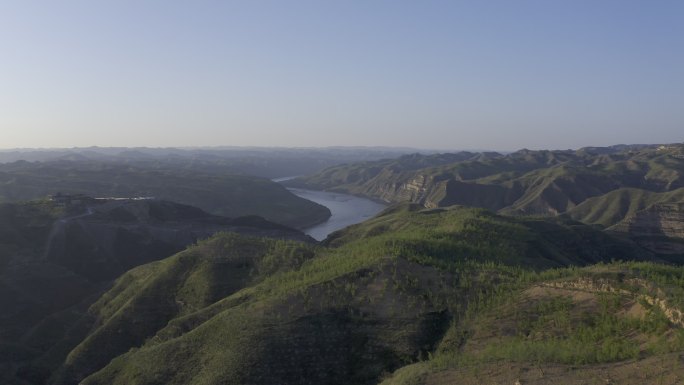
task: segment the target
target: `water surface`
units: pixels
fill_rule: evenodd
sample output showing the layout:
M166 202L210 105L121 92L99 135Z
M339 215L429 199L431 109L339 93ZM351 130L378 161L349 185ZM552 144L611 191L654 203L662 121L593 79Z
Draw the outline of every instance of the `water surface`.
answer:
M296 195L322 205L328 207L332 214L327 221L304 230L304 232L317 240L324 240L330 233L343 228L364 221L374 216L388 206L365 198L340 193L321 191L293 188L288 189Z

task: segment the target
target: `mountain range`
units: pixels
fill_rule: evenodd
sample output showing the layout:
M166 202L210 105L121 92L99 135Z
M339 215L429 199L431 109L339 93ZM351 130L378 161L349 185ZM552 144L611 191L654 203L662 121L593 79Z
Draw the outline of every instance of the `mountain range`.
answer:
M48 379L50 384L274 384L399 384L458 383L461 378L498 378L496 368L511 367L519 377L539 376L536 371L552 373L545 380L557 379L559 368L578 378L588 378L599 364L608 372L621 373L626 360L632 373L657 359L669 365L679 359L672 353L684 349L684 333L681 328L682 268L656 264L657 256L631 242L574 221L555 219L516 219L473 208L426 209L413 203L392 207L371 220L334 233L320 246L288 241L274 241L221 233L169 258L129 270L87 310L93 325ZM641 379L654 380L661 373L655 369L640 372Z
M0 164L0 239L0 383L13 385L294 384L426 385L443 384L679 384L684 378L684 183L684 144L593 147L576 150L419 154L333 166L314 174L284 182L291 186L350 193L384 201L391 205L373 218L337 231L319 243L296 229L329 217L320 207L293 198L287 189L267 179L162 163L155 167L106 161L60 160Z
M505 215L522 216L565 216L614 231L629 232L640 237L644 245L654 243L648 239L664 235L684 239L684 230L678 223L684 221L684 214L681 210L684 194L684 144L644 145L582 148L578 150L548 151L521 150L510 154L466 152L428 155L414 154L391 159L335 166L310 176L302 177L285 182L289 186L342 192L369 197L391 203L410 201L430 208L462 205L485 208ZM665 253L668 249L674 254L681 254L684 249L674 241L658 250Z
M68 351L87 331L93 321L86 311L112 284L115 279L134 267L166 258L204 239L223 232L243 234L247 236L294 240L313 244L313 239L296 230L267 221L257 216L234 218L219 217L190 206L152 199L95 199L78 195L68 203L58 200L33 201L0 205L0 307L4 310L0 316L0 368L9 378L0 377L1 383L12 383L17 363L29 360L45 361L48 368L58 365ZM47 369L31 371L29 383L40 383L45 379L40 377Z
M281 185L263 177L230 174L227 170L203 170L181 167L171 163L162 162L154 167L113 162L62 160L47 162L35 162L19 161L0 165L0 202L16 202L46 198L57 193L72 194L83 194L93 197L107 198L112 197L130 198L139 197L152 197L197 207L213 214L230 217L257 215L274 222L297 228L305 228L326 220L331 212L325 207L294 195Z

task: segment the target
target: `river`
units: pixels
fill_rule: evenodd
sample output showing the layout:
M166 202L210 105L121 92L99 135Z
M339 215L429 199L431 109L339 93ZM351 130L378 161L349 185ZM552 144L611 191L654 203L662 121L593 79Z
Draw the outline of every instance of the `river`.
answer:
M366 220L374 216L387 207L386 205L364 198L341 193L311 190L296 188L287 188L296 195L327 207L331 212L331 216L327 221L303 230L307 234L317 240L323 240L331 233L335 231ZM292 178L278 178L277 182Z
M301 189L295 188L288 189L296 195L327 207L331 212L331 216L327 221L304 230L304 232L317 240L323 240L331 233L335 231L366 220L372 217L384 209L387 206L368 199L345 194L330 192Z

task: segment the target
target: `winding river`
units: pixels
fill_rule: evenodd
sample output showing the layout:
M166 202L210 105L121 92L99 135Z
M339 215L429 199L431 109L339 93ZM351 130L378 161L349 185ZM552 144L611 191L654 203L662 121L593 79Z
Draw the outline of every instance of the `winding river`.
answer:
M287 188L296 195L327 207L331 212L331 216L327 221L302 231L317 240L324 240L330 233L343 228L364 221L372 217L388 206L365 198L340 193L311 190L296 188ZM292 178L280 178L274 181L280 182Z

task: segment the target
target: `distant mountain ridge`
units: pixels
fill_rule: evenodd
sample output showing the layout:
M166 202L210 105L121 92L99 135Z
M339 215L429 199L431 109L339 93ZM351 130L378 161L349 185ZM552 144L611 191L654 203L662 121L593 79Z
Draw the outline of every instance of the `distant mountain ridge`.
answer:
M357 163L332 167L310 176L289 180L286 184L292 186L343 192L366 196L394 203L405 201L415 202L428 207L443 207L457 204L485 208L510 215L555 215L566 213L581 220L581 212L587 212L588 206L600 205L601 197L605 196L604 202L612 201L611 195L623 188L641 191L645 194L666 194L684 187L684 144L666 145L621 145L609 147L589 147L576 150L546 151L520 150L510 154L465 152L429 155L413 154L394 159ZM670 195L677 201L681 195Z
M324 221L331 215L329 210L325 207L294 195L281 185L265 178L245 175L236 175L218 170L204 170L201 164L194 167L179 167L173 163L159 162L152 166L110 162L62 160L51 162L34 162L20 161L0 165L0 203L42 199L55 193L84 194L95 197L152 197L197 207L216 215L234 217L257 215L274 222L297 228L305 228Z
M234 147L225 146L219 147L180 148L118 147L96 147L53 149L14 149L0 150L0 164L19 161L40 162L49 162L77 161L115 163L138 167L157 168L161 166L172 166L178 168L191 169L203 172L222 173L259 176L269 178L274 178L313 173L333 165L362 160L372 160L396 157L400 155L419 151L411 148L377 147L274 148L264 147Z

